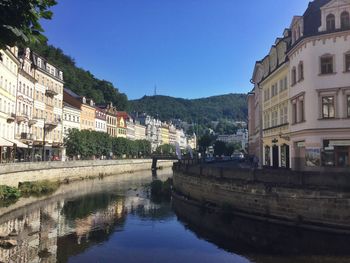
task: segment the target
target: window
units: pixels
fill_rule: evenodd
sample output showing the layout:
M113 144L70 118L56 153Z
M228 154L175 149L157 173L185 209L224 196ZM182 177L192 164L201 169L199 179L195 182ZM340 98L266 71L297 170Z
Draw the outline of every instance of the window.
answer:
M321 74L330 74L334 73L333 64L333 57L329 55L321 57Z
M276 83L272 85L271 88L271 97L273 97L277 95L278 94L278 90L277 83Z
M295 85L296 83L296 70L295 66L292 70L291 75L292 81L292 85Z
M345 72L350 72L350 53L346 54L345 55Z
M332 96L328 96L326 97L322 97L322 117L326 119L329 118L334 118L335 116L335 110L334 97Z
M300 115L300 122L304 122L305 121L304 106L304 100L300 100L299 102L300 110L299 109Z
M350 95L348 95L347 98L347 116L350 117Z
M270 98L270 91L271 90L267 89L265 90L264 91L264 101L268 101Z
M272 127L276 127L278 124L278 111L276 110L272 112Z
M266 129L270 127L270 118L269 113L266 113L264 116L264 128Z
M341 29L349 29L350 27L350 17L349 12L345 11L341 13Z
M333 14L329 14L326 18L326 25L327 31L334 31L335 29L335 16Z
M296 102L293 102L292 106L293 116L293 124L296 124L298 122L297 115L297 106Z
M303 62L300 62L298 66L298 81L300 81L304 79L304 71Z
M280 123L281 125L284 124L288 123L288 107L289 106L285 105L281 107L280 110Z

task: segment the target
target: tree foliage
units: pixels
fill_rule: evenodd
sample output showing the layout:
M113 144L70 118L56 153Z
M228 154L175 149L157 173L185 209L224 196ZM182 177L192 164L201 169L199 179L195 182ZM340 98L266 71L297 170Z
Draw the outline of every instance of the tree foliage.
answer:
M46 37L42 33L44 31L40 23L42 19L51 19L53 14L49 9L56 4L56 0L0 0L0 48L5 50L6 45L13 46L21 44L23 45L31 43L42 43L46 41Z
M69 157L75 157L79 156L83 159L100 158L103 156L107 157L111 157L110 154L111 153L116 157L121 158L125 156L130 157L145 157L150 156L151 152L151 144L146 140L138 140L134 141L123 138L114 138L105 133L101 132L84 130L80 131L76 129L72 129L65 140L66 152Z
M176 154L176 150L174 145L166 144L162 145L161 145L157 147L156 152L157 154L166 155L174 155Z
M46 44L34 44L29 47L35 52L46 58L48 61L62 70L64 74L65 87L82 96L85 96L94 100L98 104L108 103L111 102L121 111L126 110L128 106L128 101L127 97L124 93L120 93L118 89L114 87L112 83L106 80L102 80L98 79L90 72L76 66L74 59L69 56L64 54L62 50Z
M224 155L226 156L230 156L236 151L237 151L241 150L241 146L239 144L233 143L227 143L220 141L216 141L214 147L214 153L216 156L220 156Z

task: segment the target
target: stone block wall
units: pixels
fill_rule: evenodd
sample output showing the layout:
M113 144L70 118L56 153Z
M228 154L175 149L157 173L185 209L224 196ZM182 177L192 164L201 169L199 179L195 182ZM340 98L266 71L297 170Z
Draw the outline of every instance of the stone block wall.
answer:
M211 176L199 176L186 174L183 172L175 170L173 179L174 183L174 187L177 191L190 198L205 203L212 203L221 206L228 206L236 211L247 214L284 220L298 224L320 225L332 228L341 228L350 230L350 193L341 191L325 190L277 185L254 181L235 180L224 178L215 178L221 176L218 174Z
M50 180L55 180L62 181L67 179L70 180L75 180L83 178L94 177L101 175L111 175L125 173L129 173L146 170L151 170L152 160L150 159L146 159L142 160L107 160L103 161L101 160L62 162L24 163L0 165L0 185L5 185L17 187L19 182L29 181ZM166 167L170 167L173 165L173 161L164 161L158 160L158 166Z

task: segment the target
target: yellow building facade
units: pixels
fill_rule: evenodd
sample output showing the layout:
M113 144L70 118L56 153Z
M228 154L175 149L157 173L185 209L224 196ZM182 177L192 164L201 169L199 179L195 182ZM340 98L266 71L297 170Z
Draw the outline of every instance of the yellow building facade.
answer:
M263 165L278 168L276 167L290 168L290 142L289 135L290 131L289 114L289 94L288 81L289 63L287 62L278 68L270 75L265 80L261 82L260 87L262 90L263 101L262 106L263 128Z
M95 108L92 100L88 101L87 100L84 96L82 99L81 110L81 118L80 116L81 123L80 121L81 130L88 130L92 131L95 130Z
M170 144L170 139L169 126L166 124L162 124L160 131L161 133L161 145L168 144Z

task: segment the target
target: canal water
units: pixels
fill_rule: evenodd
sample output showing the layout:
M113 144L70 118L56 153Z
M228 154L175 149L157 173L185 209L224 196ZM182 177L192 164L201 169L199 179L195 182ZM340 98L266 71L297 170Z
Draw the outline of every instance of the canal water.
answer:
M150 194L150 184L154 178L150 172L123 175L97 180L90 180L63 185L53 196L29 200L25 198L12 206L0 208L0 236L8 235L14 246L0 246L0 262L83 262L121 262L126 263L155 262L184 263L188 262L279 263L307 263L350 262L350 239L346 236L306 231L258 222L223 214L219 215L213 212L199 208L181 198L174 198L170 201L164 200L153 200ZM170 169L158 172L157 179L164 180L172 176Z

